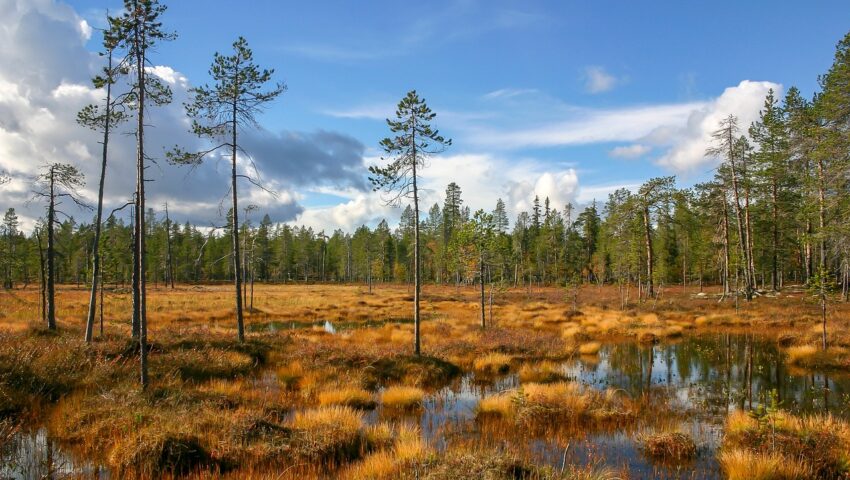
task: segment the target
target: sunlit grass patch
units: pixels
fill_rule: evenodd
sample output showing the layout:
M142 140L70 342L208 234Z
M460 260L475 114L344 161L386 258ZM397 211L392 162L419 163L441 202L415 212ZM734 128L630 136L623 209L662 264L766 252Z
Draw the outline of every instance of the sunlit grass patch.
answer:
M801 345L789 347L785 350L789 364L809 368L840 368L850 366L850 350L842 347L829 347L825 351L821 348L814 345Z
M812 474L804 478L839 478L850 474L850 424L830 415L814 415L799 417L783 411L770 412L760 420L742 412L736 412L727 417L723 449L732 452L727 462L732 467L754 462L772 468L784 468L789 465L793 468L801 467ZM766 452L771 454L769 458L760 456ZM740 450L745 453L733 453Z
M492 352L477 358L473 361L473 369L478 372L494 374L507 373L510 369L511 364L513 357L507 354Z
M419 388L406 386L392 386L386 388L381 395L381 403L386 408L405 410L410 409L414 409L422 406L424 395L423 390Z
M354 387L343 387L341 388L331 389L323 391L318 394L319 405L324 406L334 405L345 406L361 409L370 409L375 407L375 402L368 391Z
M742 449L723 450L718 457L720 465L729 480L802 480L814 478L810 469L797 460L784 457L778 454L765 452L760 453Z
M548 361L542 361L544 362L528 363L523 364L519 371L519 377L521 382L526 383L549 383L564 380L565 377L560 366L556 363Z
M681 462L693 459L697 453L697 447L692 437L683 433L677 432L663 432L644 436L640 439L641 449L648 457L667 462Z
M334 459L351 458L359 454L362 437L361 430L363 423L363 415L356 410L346 406L328 406L296 412L288 426L298 433L295 445L296 450L299 455L315 459Z
M593 342L589 342L581 344L578 349L579 354L584 355L597 355L603 345L599 342Z

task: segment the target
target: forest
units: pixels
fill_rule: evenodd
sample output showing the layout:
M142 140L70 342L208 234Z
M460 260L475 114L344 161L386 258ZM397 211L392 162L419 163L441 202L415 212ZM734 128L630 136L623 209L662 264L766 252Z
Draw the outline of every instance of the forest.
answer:
M206 142L202 151L179 145L167 148L162 159L188 173L210 160L227 163L226 199L220 225L174 221L168 206L145 203L152 157L145 131L156 127L148 111L172 102L171 88L149 68L160 44L179 40L169 26L166 5L156 0L124 0L121 12L111 12L102 35L103 68L91 83L104 97L68 120L99 135L100 178L84 178L77 164L45 163L33 179L30 203L44 209L32 228L24 228L14 205L7 206L0 227L0 478L219 478L616 479L649 478L834 479L850 477L850 144L850 32L837 42L832 66L818 77L819 90L809 99L793 86L782 93L769 90L755 122L745 125L731 112L716 123L704 156L714 161L708 180L691 185L664 174L590 202L559 205L535 195L528 212L499 200L493 205L471 205L457 182L447 184L442 203L422 204L421 183L431 159L457 146L436 127L441 118L415 89L406 93L387 122L380 161L362 167L375 195L401 211L400 220L326 232L274 217L246 199L248 189L269 190L243 168L245 131L260 128L259 116L289 89L272 69L260 67L244 37L212 57L209 84L193 87L184 108L190 134ZM108 163L132 161L136 180L125 204L105 204ZM110 149L110 138L129 133L135 144L135 158L119 158ZM86 182L100 186L94 205L79 193ZM0 171L0 190L15 178Z

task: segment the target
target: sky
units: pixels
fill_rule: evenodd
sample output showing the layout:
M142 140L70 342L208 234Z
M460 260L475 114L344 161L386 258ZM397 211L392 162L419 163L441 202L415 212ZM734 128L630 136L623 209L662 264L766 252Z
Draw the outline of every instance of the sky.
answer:
M149 171L148 206L160 211L166 202L174 219L212 226L222 225L227 206L229 168L224 158L213 159L193 170L167 164L163 153L175 145L198 150L205 145L188 132L189 125L182 104L190 99L190 88L210 82L208 71L214 52L228 53L235 38L246 37L260 66L275 69L274 78L288 89L258 117L260 126L239 133L248 156L239 159L239 169L258 177L276 196L240 182L240 203L258 206L251 215L327 231L375 224L383 218L396 225L401 210L386 205L384 196L371 190L366 177L368 165L382 164L379 141L390 134L385 122L407 91L415 88L437 114L433 124L454 144L441 155L430 158L421 178L424 209L443 198L447 183L459 183L466 206L492 210L498 198L504 199L512 216L530 207L534 197L549 198L554 208L604 201L615 188L636 188L651 176L676 175L679 186L689 186L710 176L717 160L704 157L709 136L721 118L734 113L745 126L756 119L769 88L781 95L792 85L810 97L817 89L817 77L831 66L835 45L850 29L850 5L845 1L554 1L448 0L416 3L331 1L297 2L274 0L170 0L162 22L178 39L158 46L151 54L151 71L169 84L175 94L172 105L151 109L147 149L154 161ZM14 180L0 189L0 208L15 207L26 228L45 208L32 198L33 178L47 162L75 163L87 176L83 197L95 204L101 150L98 135L76 124L76 112L86 104L102 102L103 91L92 88L90 79L104 63L99 52L106 12L120 12L123 3L115 0L0 0L0 165ZM105 202L107 212L125 203L134 183L134 140L121 131L112 136ZM93 214L66 204L62 211L88 223Z

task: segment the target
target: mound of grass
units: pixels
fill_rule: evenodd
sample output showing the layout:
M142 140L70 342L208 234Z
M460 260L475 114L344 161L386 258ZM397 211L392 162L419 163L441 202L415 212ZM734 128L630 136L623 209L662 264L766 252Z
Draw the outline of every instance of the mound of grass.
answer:
M481 415L497 415L514 418L522 422L540 423L550 421L555 418L565 421L589 423L608 423L632 420L635 415L635 409L631 402L612 389L601 392L591 389L583 389L579 384L571 382L558 382L549 384L528 383L516 390L502 393L482 399L479 403L477 411Z
M362 384L364 388L372 390L381 385L385 385L389 383L401 383L423 387L434 387L441 386L449 382L461 373L461 369L455 365L439 358L424 356L398 356L381 358L371 363L362 370Z
M213 379L230 379L247 374L256 366L256 359L250 355L236 350L210 348L205 349L179 350L152 357L152 364L159 368L176 370L181 378L188 381L201 382Z
M385 408L401 410L408 410L422 407L424 396L424 390L415 387L399 386L393 386L385 389L381 396L381 402Z
M665 432L648 435L640 439L641 447L644 454L650 458L666 462L676 463L691 460L696 456L697 452L696 444L691 436L683 433L675 432Z
M293 446L295 452L298 456L316 461L339 461L355 458L360 454L363 437L361 430L363 423L362 414L352 408L343 406L330 406L297 412L292 419L289 426L293 431L295 439Z
M333 405L346 406L359 409L370 409L374 408L376 404L371 395L368 391L354 387L346 387L344 388L326 390L319 393L318 398L320 406L326 406Z
M117 443L112 450L108 461L120 472L129 472L142 477L159 477L165 474L181 476L202 468L209 468L214 462L196 437L190 435L175 433L157 433L156 429L146 429L145 435L134 435L126 437L125 441Z
M514 358L512 356L501 353L492 352L475 359L473 362L473 367L476 372L491 374L502 374L506 373L510 370L511 362Z
M755 462L778 468L792 465L798 471L800 467L812 473L808 476L793 478L843 478L850 475L850 424L830 415L813 415L805 417L798 417L783 411L777 411L759 419L754 418L743 412L736 412L727 417L723 448L728 454L727 462L730 467ZM782 476L763 478L792 478Z
M825 350L813 345L801 345L787 348L785 351L787 355L789 364L809 368L818 368L822 369L839 368L847 368L850 364L850 352L846 348L838 347L830 347Z
M584 355L597 355L601 348L602 344L599 342L588 342L579 346L579 354Z
M731 449L722 451L719 456L719 464L729 480L802 480L815 478L810 470L797 459L787 458L777 454L767 453L758 453L743 449Z
M546 361L535 363L526 363L519 369L519 377L521 382L526 383L549 383L561 381L566 378L562 372L560 366L555 363Z

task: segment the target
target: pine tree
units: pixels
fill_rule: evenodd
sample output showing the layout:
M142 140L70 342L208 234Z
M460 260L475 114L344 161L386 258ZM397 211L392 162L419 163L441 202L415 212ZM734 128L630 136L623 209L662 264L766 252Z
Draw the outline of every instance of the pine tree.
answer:
M229 149L231 165L230 185L231 201L231 252L233 267L235 295L235 309L237 325L237 338L239 342L244 342L244 326L242 298L242 261L240 253L237 178L244 178L257 185L257 181L237 171L237 155L241 150L238 141L238 131L247 127L257 128L256 115L286 90L286 85L278 83L265 90L267 84L271 81L274 70L261 69L253 60L253 54L245 39L241 37L233 43L233 55L227 56L216 53L209 73L216 83L212 86L203 86L192 89L193 99L186 107L187 115L193 119L192 130L198 137L212 140L216 146L200 152L187 152L176 147L169 155L170 161L197 166L206 157L220 149Z
M394 137L382 139L381 146L390 159L386 166L370 166L370 181L376 190L381 189L391 195L387 200L388 204L398 205L403 198L412 198L414 213L414 352L418 356L421 351L420 326L420 304L421 280L420 257L419 200L417 170L423 169L428 156L442 152L451 144L451 140L443 138L437 129L433 129L430 124L436 116L427 105L413 89L398 104L395 120L387 119L387 123Z

